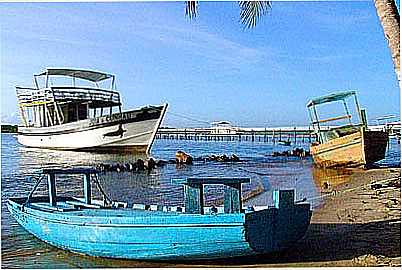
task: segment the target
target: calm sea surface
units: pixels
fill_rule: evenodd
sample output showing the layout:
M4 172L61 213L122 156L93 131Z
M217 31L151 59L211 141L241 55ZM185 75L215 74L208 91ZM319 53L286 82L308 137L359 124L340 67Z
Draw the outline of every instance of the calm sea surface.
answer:
M151 154L154 158L167 160L174 159L177 150L182 150L196 157L214 154L236 154L243 161L234 163L224 163L197 161L191 166L178 166L171 164L153 170L150 174L142 173L106 173L100 175L100 182L107 193L115 200L138 203L172 205L183 205L183 190L182 186L172 184L170 179L194 176L239 176L251 178L251 184L244 185L243 196L263 187L263 191L258 195L248 200L244 205L266 205L272 203L272 190L277 189L295 188L297 199L307 198L314 208L319 207L321 203L320 195L322 183L328 182L334 185L347 181L350 171L346 170L324 170L313 168L311 158L302 159L291 157L271 157L272 151L284 151L299 147L308 148L308 144L300 142L290 147L260 142L232 142L156 140ZM3 268L83 268L106 267L161 267L169 265L168 263L157 263L110 259L94 258L61 250L44 243L28 233L9 215L6 205L8 197L27 196L35 181L28 178L37 174L44 167L92 166L101 163L125 163L145 157L123 154L107 154L46 150L27 148L18 144L14 134L1 134L1 193L2 197L1 216L1 261ZM60 178L58 182L58 194L81 195L82 184L75 178ZM391 167L400 166L400 146L396 141L391 139L386 159L378 163L380 166ZM216 186L208 186L206 200L210 202L223 197L222 190ZM45 192L44 186L37 193Z

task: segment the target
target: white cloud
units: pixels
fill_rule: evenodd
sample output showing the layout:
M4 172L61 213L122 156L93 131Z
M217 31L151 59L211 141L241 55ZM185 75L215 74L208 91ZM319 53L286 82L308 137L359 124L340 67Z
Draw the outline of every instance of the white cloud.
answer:
M4 124L18 124L19 122L19 117L18 113L14 112L13 112L9 114L4 114L2 111L1 116L1 123Z
M144 39L157 42L161 42L169 46L173 46L177 49L183 50L183 52L190 53L197 55L215 63L226 65L232 67L238 67L247 64L254 64L264 58L265 52L259 49L246 46L215 34L201 30L188 27L176 27L156 25L137 25L135 30L131 30L130 33L138 36Z

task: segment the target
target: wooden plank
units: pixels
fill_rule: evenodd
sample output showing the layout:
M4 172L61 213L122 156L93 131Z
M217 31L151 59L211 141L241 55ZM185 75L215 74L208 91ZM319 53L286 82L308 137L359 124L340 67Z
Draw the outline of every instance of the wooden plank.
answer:
M53 174L49 174L48 177L48 188L49 200L49 204L52 206L56 206L57 202L56 197L57 196L56 192L55 175Z
M84 195L84 199L86 204L91 204L91 188L90 175L91 174L87 173L84 176L84 190L83 188Z
M240 183L236 183L234 184L230 184L225 186L224 201L224 212L227 213L239 213L242 208L241 203L241 188Z
M334 117L330 118L321 120L313 122L313 124L322 123L333 121L344 119L349 119L353 116L349 115L346 115L342 116Z
M204 210L203 189L203 185L201 184L194 184L190 185L185 185L185 207L186 213L195 214L204 214Z
M66 201L66 204L69 204L75 206L90 208L101 208L101 206L100 205L88 204L83 202L77 201Z
M217 184L228 185L240 183L250 183L250 178L238 177L202 177L204 178L190 177L192 178L187 178L187 184Z

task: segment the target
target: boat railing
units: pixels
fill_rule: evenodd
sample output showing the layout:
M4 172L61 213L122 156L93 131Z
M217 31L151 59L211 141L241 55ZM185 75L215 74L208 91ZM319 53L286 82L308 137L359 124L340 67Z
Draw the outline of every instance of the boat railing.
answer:
M83 175L83 189L84 199L80 205L89 207L93 206L91 202L92 202L91 193L91 179L93 179L99 190L103 196L103 201L106 203L114 203L106 194L102 188L97 177L99 171L95 169L91 168L79 168L61 169L57 169L51 168L49 169L43 169L41 174L27 198L23 204L23 207L29 203L32 198L32 196L42 181L47 177L47 183L49 202L49 207L52 207L57 210L57 204L56 181L56 175L73 175L71 174L79 175Z
M347 115L346 115L335 117L325 119L321 120L319 120L312 122L314 124L330 122L335 121L346 119L351 119L352 117L353 116L349 114Z
M93 88L83 87L61 86L53 86L46 88L38 89L34 88L16 87L17 92L17 96L19 101L20 106L32 106L55 102L57 101L66 102L72 102L76 101L83 102L101 102L107 104L107 106L116 106L121 105L120 100L120 96L119 92L109 90Z
M120 96L119 92L109 90L92 88L80 87L63 87L57 86L59 87L51 87L52 91L56 100L67 101L97 101L113 103L119 105L120 103Z
M272 208L281 209L293 208L296 204L294 190L273 190L273 196L274 206L249 206L244 208L242 205L241 192L241 185L244 183L250 183L250 178L222 178L210 177L179 179L173 179L172 182L176 184L183 184L185 195L185 206L148 205L135 203L129 204L126 202L112 201L106 194L102 188L97 177L98 170L91 168L81 168L59 169L49 168L51 169L43 169L41 174L28 196L22 204L22 209L31 202L33 193L35 192L42 180L47 179L48 195L44 202L49 202L46 204L41 204L41 207L50 210L64 211L73 209L65 206L68 205L72 206L76 209L87 208L130 208L138 210L151 211L173 212L191 214L231 214L248 213ZM56 175L71 175L73 174L78 175L83 175L83 198L69 197L59 197L56 193ZM209 207L204 206L204 185L224 185L224 199L223 206L217 206L213 205ZM103 197L103 201L91 198L91 180L93 180ZM61 200L58 205L57 200Z
M31 106L40 105L52 102L54 102L54 98L51 90L49 89L41 89L22 87L16 87L16 90L19 103L20 106Z

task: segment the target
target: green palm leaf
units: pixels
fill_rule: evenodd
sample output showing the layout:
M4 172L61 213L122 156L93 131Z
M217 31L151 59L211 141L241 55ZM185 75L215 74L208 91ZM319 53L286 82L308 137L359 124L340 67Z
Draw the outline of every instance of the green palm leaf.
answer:
M260 17L264 15L268 12L271 7L270 1L239 1L240 11L240 19L243 25L247 28L251 28L255 27ZM198 1L186 1L186 16L192 19L196 17L198 13Z
M191 19L195 18L197 15L197 13L198 1L186 1L186 15Z
M257 22L260 18L261 16L266 15L269 10L271 7L271 5L269 1L241 1L239 2L240 10L240 19L243 25L248 28L252 28L256 26Z

